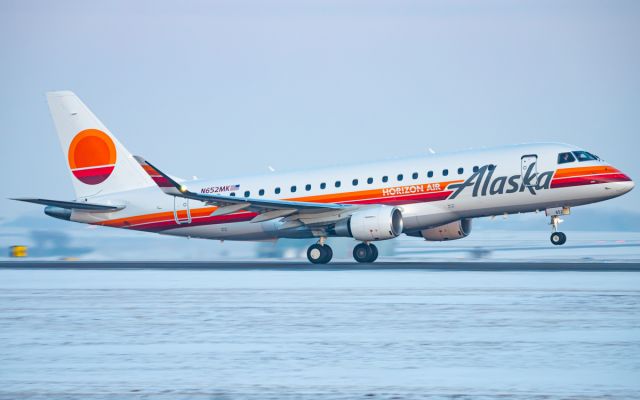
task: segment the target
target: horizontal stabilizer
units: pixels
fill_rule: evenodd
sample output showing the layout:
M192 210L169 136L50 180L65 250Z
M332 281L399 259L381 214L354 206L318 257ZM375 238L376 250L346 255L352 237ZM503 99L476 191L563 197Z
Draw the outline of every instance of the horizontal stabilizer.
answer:
M81 210L89 212L110 212L122 210L126 206L119 206L90 203L83 202L83 203L71 201L65 201L44 199L32 198L14 198L14 200L61 208L70 209Z

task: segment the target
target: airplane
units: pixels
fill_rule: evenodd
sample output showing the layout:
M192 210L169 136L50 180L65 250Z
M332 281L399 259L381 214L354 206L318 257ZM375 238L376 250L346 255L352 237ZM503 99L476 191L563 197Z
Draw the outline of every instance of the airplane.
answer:
M45 214L60 219L88 224L186 237L223 240L263 241L285 238L317 238L317 242L308 247L307 256L312 264L327 264L334 253L326 242L328 237L351 237L359 242L353 249L353 258L360 263L372 263L379 257L375 241L392 239L404 234L423 238L428 241L444 241L464 238L470 234L473 218L517 213L544 212L550 219L552 245L563 245L568 237L557 229L562 216L570 214L570 208L615 198L632 190L635 184L627 175L592 153L572 145L557 143L521 144L437 154L407 159L287 173L272 173L268 175L187 181L173 177L142 157L132 155L72 91L47 92L48 104L68 165L76 196L72 202L29 197L13 199L43 205Z

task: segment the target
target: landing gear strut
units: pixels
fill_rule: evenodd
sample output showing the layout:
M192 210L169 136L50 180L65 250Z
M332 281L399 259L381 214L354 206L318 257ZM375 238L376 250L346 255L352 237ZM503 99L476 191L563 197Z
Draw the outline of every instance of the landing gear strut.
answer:
M356 245L353 251L353 256L356 261L360 263L372 263L377 259L378 255L378 250L376 246L365 242L360 244Z
M562 221L558 215L552 215L550 225L552 225L552 233L550 238L552 245L563 245L567 239L566 235L562 232L558 232L558 226Z
M327 238L321 237L318 243L312 245L308 248L307 252L307 256L309 261L314 264L325 264L329 262L332 258L333 254L332 248L324 243Z

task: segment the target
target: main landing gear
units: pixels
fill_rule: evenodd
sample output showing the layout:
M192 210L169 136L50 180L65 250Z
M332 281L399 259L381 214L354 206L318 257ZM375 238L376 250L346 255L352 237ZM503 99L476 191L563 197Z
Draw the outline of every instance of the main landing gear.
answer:
M375 245L364 242L356 245L353 251L353 256L356 261L360 263L372 263L377 259L378 255L378 250Z
M552 232L550 240L553 245L563 245L567 239L566 235L562 232L557 231L559 225L562 221L558 215L552 215L550 224L552 227Z
M308 248L307 252L307 256L309 261L314 264L325 264L329 262L332 258L333 254L332 248L324 243L327 238L321 237L318 243L312 245Z
M325 244L326 238L321 237L319 241L308 248L307 253L307 257L310 262L314 264L327 264L332 259L333 253L331 247ZM356 261L360 263L372 263L378 258L378 250L376 246L369 243L364 242L355 246L353 252L353 256Z

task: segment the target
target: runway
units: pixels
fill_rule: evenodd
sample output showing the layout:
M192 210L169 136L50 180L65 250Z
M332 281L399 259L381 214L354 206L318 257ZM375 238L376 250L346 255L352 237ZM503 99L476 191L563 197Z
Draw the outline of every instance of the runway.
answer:
M635 265L581 264L572 265L528 264L519 267L550 269L512 272L519 265L490 263L383 263L365 267L349 263L330 264L325 271L301 263L85 263L14 263L0 267L0 398L92 400L151 398L155 399L340 400L361 398L419 400L506 398L524 400L637 398L640 388L638 373L640 366L640 274L629 272L573 272L565 268L621 268Z
M171 261L43 261L21 260L19 261L0 261L0 269L62 269L85 270L115 270L138 269L163 270L212 270L231 271L254 270L289 271L293 270L312 271L364 271L387 270L480 271L545 271L626 272L640 272L640 262L494 262L378 262L371 264L360 264L353 262L335 262L325 265L314 265L307 262L277 261L186 261L179 262Z

